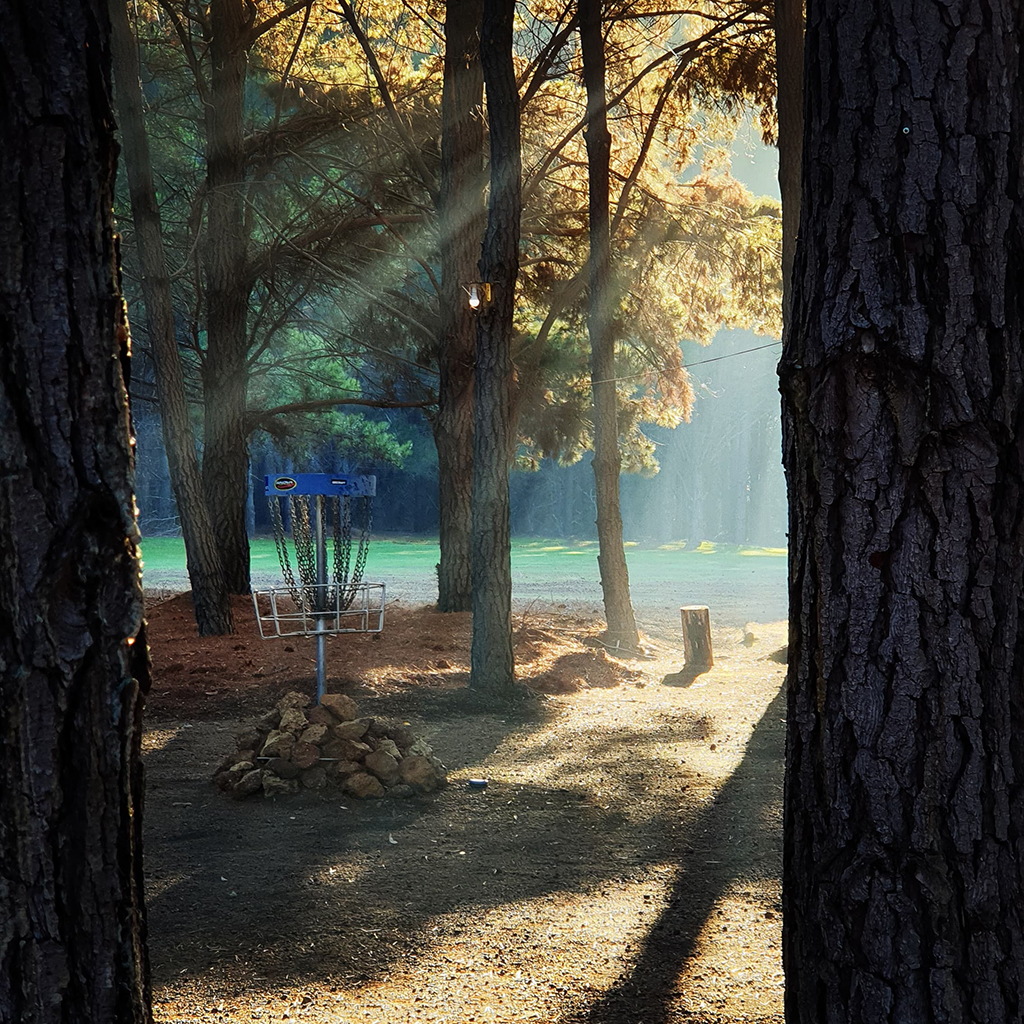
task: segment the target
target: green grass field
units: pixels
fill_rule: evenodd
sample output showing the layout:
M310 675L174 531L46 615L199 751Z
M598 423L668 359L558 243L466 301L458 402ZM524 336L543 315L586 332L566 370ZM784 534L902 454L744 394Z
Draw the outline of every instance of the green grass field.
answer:
M684 604L708 604L721 624L740 624L747 620L776 620L786 616L786 549L679 542L656 546L626 545L633 601L639 615L645 608L665 610ZM553 603L600 604L596 541L564 542L556 540L522 539L512 542L513 598L521 602L536 600ZM390 594L415 601L429 601L436 593L435 567L439 558L437 539L375 538L371 543L364 579L387 582ZM155 588L188 589L182 540L159 537L143 540L144 585ZM251 543L251 566L254 583L268 585L282 578L273 540L255 537Z
M781 565L785 562L786 550L781 548L759 548L703 543L690 547L685 541L657 546L627 545L626 552L630 571L672 577L678 571L680 578L749 570L753 558L764 558ZM568 542L532 539L512 541L512 570L539 580L589 572L588 562L596 563L597 541ZM439 548L436 539L399 539L377 538L372 541L367 561L367 576L432 574L439 559ZM153 537L142 542L146 574L176 575L185 573L185 554L181 538ZM277 553L272 539L254 537L251 541L251 566L254 573L280 575Z

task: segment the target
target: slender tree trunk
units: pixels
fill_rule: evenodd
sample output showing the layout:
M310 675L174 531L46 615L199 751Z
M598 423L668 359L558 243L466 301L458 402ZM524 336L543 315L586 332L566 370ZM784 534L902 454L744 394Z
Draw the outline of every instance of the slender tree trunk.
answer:
M433 423L439 470L440 564L438 574L438 611L466 611L472 608L472 559L473 385L477 325L463 288L478 276L478 261L484 226L483 183L483 79L478 48L483 0L446 4L444 82L442 100L441 171L439 204L442 326L439 350L440 377L437 414Z
M936 5L880 5L864 0L819 0L808 12L802 227L796 256L793 320L780 368L784 402L784 452L790 491L791 626L784 857L784 947L787 1022L817 1024L1021 1021L1024 1017L1024 621L1024 364L1021 268L1024 264L1022 6L1014 0Z
M764 544L766 539L765 529L766 483L769 476L772 458L778 458L778 449L772 450L770 424L766 422L764 416L755 416L748 431L748 464L746 498L747 513L745 517L744 534L739 539L747 543Z
M218 0L210 5L211 102L206 110L207 177L205 198L207 217L204 259L207 321L207 347L203 370L205 418L203 465L203 481L228 586L235 594L249 591L249 551L245 514L249 486L246 415L248 373L247 354L247 318L250 284L248 278L244 196L245 164L242 129L250 20L256 8L239 0Z
M126 387L129 339L119 291L112 216L116 147L112 133L107 0L38 0L31 8L0 0L0 65L5 85L0 122L0 411L0 780L0 1020L6 1024L146 1024L150 1019L143 893L140 742L142 705L149 678L143 621Z
M595 477L600 573L609 643L634 651L639 641L629 590L628 568L625 559L619 489L621 469L617 415L617 390L615 382L615 348L610 283L609 187L611 138L607 126L604 44L601 21L601 0L579 0L580 37L587 98L587 124L585 135L588 157L589 211L589 301L587 321L591 347L591 373L594 415L594 447L593 468Z
M124 0L110 0L111 38L118 114L136 238L142 271L142 285L160 405L160 416L169 473L181 524L199 635L231 634L233 627L229 597L204 493L188 409L183 373L176 341L170 282L163 249L160 214L152 174L148 141L145 130L137 49Z
M776 0L774 14L777 80L779 179L782 202L782 241L783 319L784 325L789 322L792 300L792 274L800 217L800 195L803 111L803 84L804 0Z
M514 0L484 0L481 40L481 58L486 86L491 158L491 187L487 227L480 267L483 280L492 283L493 302L479 313L476 362L473 500L473 629L470 686L496 694L510 694L515 685L511 635L511 593L509 500L510 406L512 379L511 346L522 204L519 99L512 59L512 31L515 8Z

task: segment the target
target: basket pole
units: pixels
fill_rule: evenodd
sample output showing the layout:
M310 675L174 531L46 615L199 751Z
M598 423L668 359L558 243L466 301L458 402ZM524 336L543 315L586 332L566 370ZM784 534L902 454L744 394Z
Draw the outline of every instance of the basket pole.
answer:
M326 542L324 518L325 497L317 494L316 499L315 531L317 584L316 595L316 663L317 703L321 703L325 690L325 628L324 617L326 613L327 582L326 575Z

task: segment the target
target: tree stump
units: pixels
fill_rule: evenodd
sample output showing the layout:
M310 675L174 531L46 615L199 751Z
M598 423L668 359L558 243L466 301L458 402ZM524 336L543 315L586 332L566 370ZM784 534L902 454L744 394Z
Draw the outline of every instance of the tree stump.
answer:
M713 656L710 629L710 615L708 606L685 606L680 608L684 647L684 671L693 672L705 672L713 666Z

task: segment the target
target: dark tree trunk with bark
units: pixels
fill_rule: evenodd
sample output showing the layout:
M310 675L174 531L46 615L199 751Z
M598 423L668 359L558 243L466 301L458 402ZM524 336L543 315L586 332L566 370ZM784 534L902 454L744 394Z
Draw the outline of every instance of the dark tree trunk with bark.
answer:
M245 164L242 129L247 59L254 6L239 0L220 0L210 5L211 102L206 109L207 177L205 199L207 217L204 253L207 347L203 368L205 420L202 477L228 587L234 593L249 592L249 550L245 513L249 485L246 416L248 372L247 315L250 290L247 262L247 235L244 201Z
M779 169L778 173L782 203L783 323L787 324L790 318L792 301L792 274L800 217L800 194L804 53L804 0L775 0L774 22L776 59Z
M639 640L630 597L628 573L624 550L620 498L621 457L617 419L617 390L615 380L615 352L610 275L609 178L611 140L607 125L604 43L601 20L601 0L578 0L583 73L587 94L587 124L585 135L588 158L589 224L590 251L588 263L589 281L588 331L590 337L594 427L594 467L599 551L598 559L607 627L607 641L614 646L636 650Z
M138 251L142 269L142 285L158 391L162 431L171 481L181 525L199 635L231 634L233 627L230 601L203 489L187 402L183 372L176 342L170 283L163 248L160 214L152 174L148 140L145 130L138 58L125 0L110 0L111 36L118 113Z
M0 0L0 90L0 364L0 725L0 1020L6 1024L143 1024L150 1020L143 898L140 741L143 694L148 685L127 402L128 336L117 280L117 257L112 230L113 181L116 161L110 88L109 24L106 0L40 0L31 7Z
M802 223L796 261L793 322L780 367L790 508L791 623L784 865L784 948L787 1022L805 1024L1021 1021L1024 1017L1024 553L1024 367L1022 363L1024 235L1021 4L1005 0L988 4L880 5L860 0L822 0L809 6Z
M515 0L484 0L480 53L486 85L491 157L491 186L487 226L480 268L483 280L492 283L493 302L479 313L476 360L473 502L473 627L470 686L496 694L510 694L515 686L511 633L511 587L509 505L510 414L512 379L511 347L522 203L519 98L512 60L512 34Z
M438 455L440 558L438 574L438 611L466 611L472 608L472 551L473 383L477 324L463 287L478 278L478 262L484 226L483 181L483 80L478 47L483 0L446 4L444 81L442 104L441 172L438 208L440 235L442 332L440 337L438 410L432 426Z

